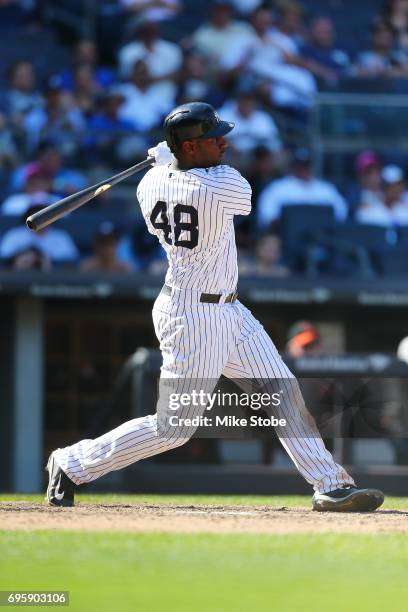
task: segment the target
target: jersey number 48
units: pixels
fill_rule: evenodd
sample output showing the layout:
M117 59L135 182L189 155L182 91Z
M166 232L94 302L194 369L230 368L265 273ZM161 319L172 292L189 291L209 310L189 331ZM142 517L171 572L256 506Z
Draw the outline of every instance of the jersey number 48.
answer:
M196 209L191 206L181 204L177 204L174 208L174 245L191 249L195 248L198 243L198 214ZM163 231L166 243L172 245L173 241L171 235L171 228L167 212L167 203L163 201L158 201L155 205L150 216L150 220L154 228ZM191 238L187 239L181 239L180 237L183 232L189 232ZM182 220L182 214L189 216L189 221Z

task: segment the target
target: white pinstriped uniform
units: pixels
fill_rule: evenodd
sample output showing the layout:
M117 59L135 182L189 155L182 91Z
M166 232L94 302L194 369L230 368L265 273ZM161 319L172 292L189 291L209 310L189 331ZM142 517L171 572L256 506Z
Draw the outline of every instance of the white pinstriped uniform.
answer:
M224 303L224 297L236 290L238 272L233 219L235 215L248 215L251 208L251 189L247 181L234 169L225 165L181 171L171 165L152 167L141 181L137 194L149 231L158 237L167 254L169 263L166 284L172 288L171 295L159 294L153 308L153 320L163 359L161 380L172 379L181 392L186 391L190 379L205 381L206 392L210 392L221 375L241 381L244 389L246 379L280 380L284 399L279 411L287 420L286 428L275 428L282 443L303 477L319 492L326 492L354 482L344 469L336 463L325 447L313 419L306 409L296 380L283 362L274 345L262 326L241 302ZM161 390L157 413L130 421L94 440L83 440L76 444L56 451L56 458L61 467L76 484L89 482L107 473L185 443L194 432L194 428L170 432L157 425L166 414L168 403ZM223 295L219 304L200 302L201 292ZM202 407L194 410L194 416L205 411Z

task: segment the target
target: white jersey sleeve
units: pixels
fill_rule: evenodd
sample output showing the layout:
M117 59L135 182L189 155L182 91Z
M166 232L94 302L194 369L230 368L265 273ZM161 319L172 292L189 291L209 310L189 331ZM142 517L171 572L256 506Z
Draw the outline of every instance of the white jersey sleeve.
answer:
M226 216L243 215L248 215L251 211L251 202L252 190L247 180L235 169L226 165L221 165L203 169L196 169L190 170L191 173L199 175L201 180L217 199L218 206L222 208Z

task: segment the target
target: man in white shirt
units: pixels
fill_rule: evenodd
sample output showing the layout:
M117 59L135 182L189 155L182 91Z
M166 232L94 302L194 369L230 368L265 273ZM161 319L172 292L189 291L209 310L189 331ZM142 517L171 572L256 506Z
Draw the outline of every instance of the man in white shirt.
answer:
M356 212L356 219L358 223L378 225L388 227L394 227L400 225L408 225L408 200L407 196L403 170L398 166L394 165L389 165L384 167L381 173L383 192L382 200L375 201L361 205Z
M120 119L131 121L138 132L147 132L156 126L166 114L173 105L175 93L175 86L170 84L168 86L162 82L151 84L151 78L146 63L140 59L134 66L129 81L119 86L120 93L123 95L124 101L118 112Z
M118 58L119 60L120 74L123 78L127 78L130 74L135 61L144 60L152 77L156 79L162 79L171 78L172 74L181 67L182 59L182 53L178 45L160 38L159 37L159 27L157 22L141 19L135 27L134 36L134 40L129 43L120 49Z
M228 100L218 112L228 121L235 124L235 128L231 133L228 138L230 145L238 152L244 154L251 152L258 146L263 146L274 152L279 151L282 147L277 127L271 116L257 107L256 99L253 93L243 91L234 99Z
M308 108L312 104L316 90L316 84L312 74L299 65L299 60L296 44L288 37L279 32L274 26L271 11L261 6L251 16L252 29L247 36L231 41L220 61L220 67L223 73L240 75L244 70L259 79L269 82L271 100L279 106L288 107Z
M347 203L332 183L313 177L312 163L310 151L305 148L300 148L295 151L293 156L291 173L280 179L271 182L260 194L257 208L258 224L261 229L265 229L278 220L284 206L304 204L319 206L332 206L337 220L341 222L345 220L348 210Z
M211 5L209 18L209 22L205 23L194 32L192 38L192 42L197 51L215 63L215 67L222 62L223 57L233 47L242 45L245 47L250 44L254 37L253 31L250 25L242 21L233 19L233 9L229 0L218 0Z
M0 210L1 215L21 216L30 206L39 202L43 204L50 204L57 201L58 197L54 196L49 193L52 187L52 182L50 177L46 174L41 169L36 163L28 171L24 186L24 191L13 193L6 198L2 204Z
M37 232L33 232L27 228L24 222L26 217L42 209L44 206L36 205L28 208L24 214L24 218L22 224L7 231L0 240L0 259L5 260L10 260L20 254L33 249L43 254L53 263L72 262L77 261L79 254L78 249L70 236L65 230L49 227Z

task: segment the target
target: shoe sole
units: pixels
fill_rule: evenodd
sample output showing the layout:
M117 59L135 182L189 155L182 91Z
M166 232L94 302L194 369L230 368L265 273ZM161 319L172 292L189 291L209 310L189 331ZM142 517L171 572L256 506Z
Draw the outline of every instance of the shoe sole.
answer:
M338 500L332 501L329 499L313 501L313 510L321 512L331 511L332 512L372 512L381 506L384 501L384 496L382 492L377 490L365 489L361 491L353 493L343 500Z
M49 477L49 481L46 493L45 501L46 500L50 506L57 507L73 507L74 503L73 502L61 501L63 502L54 503L50 498L50 492L49 494L50 486L50 479ZM54 466L53 465L54 461L53 454L52 452L45 467L45 470L48 471L49 475L51 475Z

